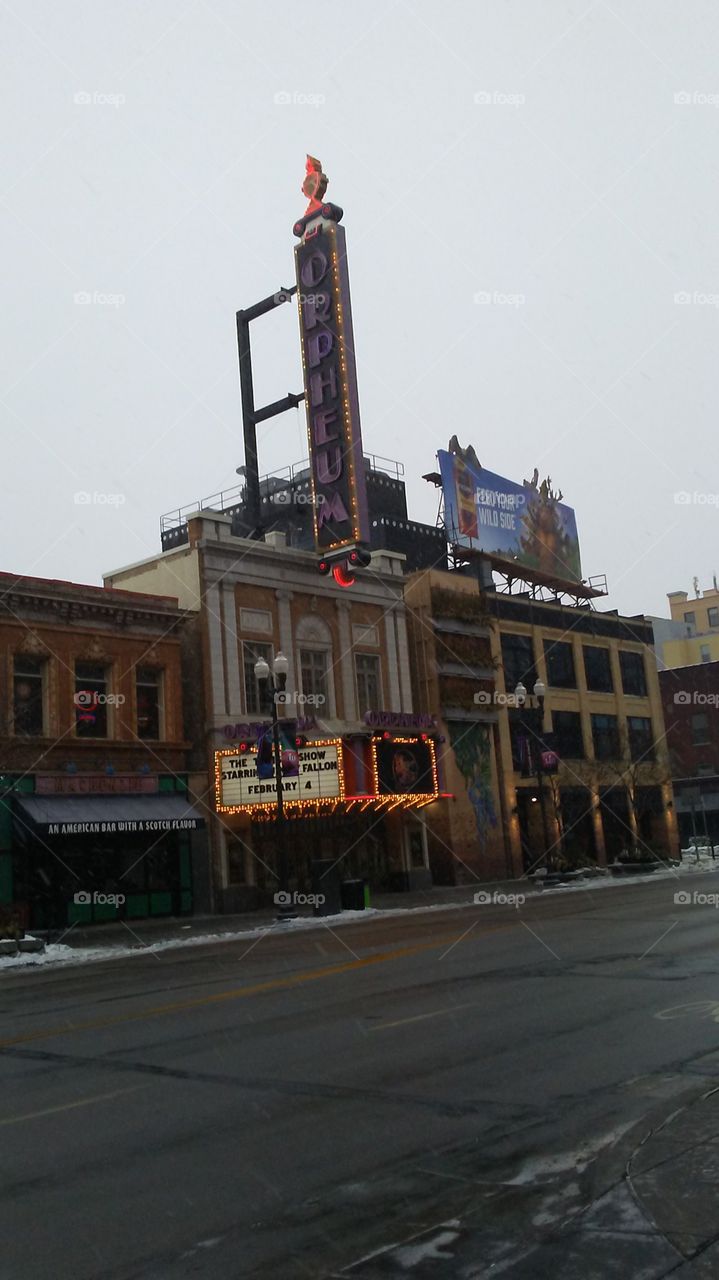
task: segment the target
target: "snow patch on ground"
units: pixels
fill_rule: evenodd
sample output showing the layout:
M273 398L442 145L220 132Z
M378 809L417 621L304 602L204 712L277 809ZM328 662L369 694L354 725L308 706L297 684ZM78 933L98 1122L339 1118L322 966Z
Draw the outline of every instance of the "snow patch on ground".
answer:
M280 923L275 922L232 930L161 939L148 944L120 942L113 944L76 948L60 943L50 943L42 953L23 953L10 957L0 957L0 974L11 969L29 969L47 965L67 967L123 959L197 946L256 940L268 933L339 928L343 925L372 919L463 910L474 905L473 892L469 888L467 900L456 902L441 902L418 906L380 909L371 907L361 911L345 911L331 917L301 917ZM551 889L540 889L530 881L517 881L518 891L532 897L545 893L560 894L594 892L617 886L645 885L659 880L676 879L692 873L704 873L719 870L719 860L715 862L710 855L698 861L684 861L679 868L663 869L649 875L625 876L599 876ZM507 906L507 911L515 911L515 906Z

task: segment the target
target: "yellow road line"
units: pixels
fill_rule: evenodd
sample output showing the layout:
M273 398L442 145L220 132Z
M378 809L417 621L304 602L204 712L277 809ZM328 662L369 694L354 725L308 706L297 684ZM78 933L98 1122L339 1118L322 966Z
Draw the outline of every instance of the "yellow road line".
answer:
M61 1037L76 1032L108 1028L129 1023L147 1020L196 1008L249 997L267 992L289 989L302 984L335 976L373 965L414 955L458 941L457 936L439 938L429 942L352 960L336 965L285 977L272 979L248 986L181 1001L111 1018L93 1020L77 1024L73 1023L0 1039L0 1049L39 1040ZM477 937L518 927L515 925L489 926Z
M150 1087L150 1082L82 1099L14 1117L0 1119L0 1127L7 1126L42 1117L75 1109L138 1091L138 1090Z

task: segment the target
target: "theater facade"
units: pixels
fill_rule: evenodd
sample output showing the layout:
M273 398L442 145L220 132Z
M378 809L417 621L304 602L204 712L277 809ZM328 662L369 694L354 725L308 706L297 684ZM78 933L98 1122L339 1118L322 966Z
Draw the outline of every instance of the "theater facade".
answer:
M432 712L414 712L404 597L403 554L375 551L370 571L358 576L351 590L342 590L332 578L319 575L315 552L287 545L284 533L274 530L258 541L235 535L230 514L207 511L188 516L186 543L107 576L107 584L136 591L163 592L173 583L183 607L195 614L192 627L198 700L194 738L204 744L207 793L214 799L211 827L214 905L218 911L238 911L270 901L277 887L277 805L274 779L262 780L257 771L258 740L271 718L253 669L260 657L270 664L281 651L290 662L281 717L291 723L299 758L299 773L283 781L283 803L289 835L291 887L304 892L310 887L313 861L332 860L345 878L363 877L373 889L403 889L431 884L427 836L427 813L448 802L442 776L442 744Z

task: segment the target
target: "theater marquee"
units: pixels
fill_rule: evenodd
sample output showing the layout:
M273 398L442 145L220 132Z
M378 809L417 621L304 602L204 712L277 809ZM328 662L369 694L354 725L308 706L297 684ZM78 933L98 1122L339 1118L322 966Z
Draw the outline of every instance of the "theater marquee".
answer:
M285 806L296 804L314 806L341 801L344 797L344 777L341 738L316 741L299 749L299 776L283 778L282 794ZM250 812L259 808L276 805L277 792L275 779L262 780L257 776L256 747L243 751L224 750L215 753L216 804L218 812Z

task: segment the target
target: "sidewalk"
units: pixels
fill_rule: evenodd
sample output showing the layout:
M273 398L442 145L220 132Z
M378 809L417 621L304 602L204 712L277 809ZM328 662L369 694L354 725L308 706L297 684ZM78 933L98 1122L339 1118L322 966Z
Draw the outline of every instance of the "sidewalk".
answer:
M719 1276L719 1087L715 1087L690 1105L671 1115L663 1125L653 1131L630 1159L627 1174L628 1184L641 1209L685 1261L671 1274L678 1280L710 1280Z
M140 955L144 951L157 951L212 944L224 940L254 939L270 929L291 931L324 928L338 929L345 924L377 919L382 916L401 917L408 913L459 909L474 906L476 893L483 894L482 906L496 894L499 900L494 904L501 909L503 895L510 897L505 909L515 906L513 895L524 895L528 900L549 893L561 895L610 890L611 886L627 887L719 869L715 863L709 866L692 862L657 871L651 875L625 876L599 875L567 884L544 887L541 880L524 879L481 882L460 886L439 887L409 892L397 892L373 895L369 909L364 911L346 911L332 917L315 917L309 908L298 910L297 918L287 923L277 923L277 909L273 906L256 911L231 915L198 915L181 918L165 917L113 922L82 927L77 925L49 936L37 931L49 944L42 954L26 954L0 958L0 971L51 964L75 964Z

